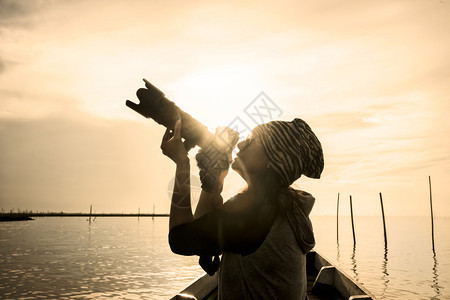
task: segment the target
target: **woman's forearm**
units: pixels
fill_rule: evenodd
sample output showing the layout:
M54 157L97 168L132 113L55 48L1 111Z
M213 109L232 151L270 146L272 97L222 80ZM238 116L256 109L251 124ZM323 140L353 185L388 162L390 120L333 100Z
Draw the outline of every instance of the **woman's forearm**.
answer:
M202 190L199 199L194 215L195 219L199 218L204 215L210 212L222 204L223 202L222 196L218 192L214 193L209 192Z
M188 158L186 161L177 164L175 178L174 183L174 187L171 204L169 225L169 229L171 229L175 226L192 222L194 219L192 214L190 194L190 164Z

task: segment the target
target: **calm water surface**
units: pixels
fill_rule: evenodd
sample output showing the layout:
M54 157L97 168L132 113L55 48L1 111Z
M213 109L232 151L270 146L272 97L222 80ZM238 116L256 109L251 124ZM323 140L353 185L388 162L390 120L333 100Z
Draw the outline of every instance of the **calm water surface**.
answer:
M450 229L450 218L435 218L435 254L432 249L430 218L422 217L392 217L386 219L387 235L387 247L385 247L382 222L381 217L355 217L356 246L353 245L353 239L351 227L351 221L349 217L343 217L339 219L339 243L337 243L336 217L312 217L316 235L316 250L324 255L358 282L364 286L379 299L450 299L450 240L448 236Z
M80 299L111 297L123 299L168 299L203 273L195 257L184 257L172 254L167 244L168 218L124 218L97 218L90 226L85 218L73 218L46 217L26 222L0 222L0 299L53 299L57 298ZM362 284L380 299L450 299L450 242L447 237L450 227L450 218L436 218L435 223L436 255L431 250L430 226L428 218L387 218L388 234L388 248L384 246L381 218L361 217L355 219L357 244L353 246L350 220L347 216L340 218L339 244L336 235L336 219L332 217L312 216L317 243L316 249L357 281Z
M183 257L171 253L167 242L168 218L139 218L124 217L120 218L97 218L90 227L85 218L57 217L43 217L33 221L0 223L0 241L2 246L0 252L0 299L35 298L55 299L60 298L78 299L111 297L125 299L167 299L191 281L203 273L195 257Z

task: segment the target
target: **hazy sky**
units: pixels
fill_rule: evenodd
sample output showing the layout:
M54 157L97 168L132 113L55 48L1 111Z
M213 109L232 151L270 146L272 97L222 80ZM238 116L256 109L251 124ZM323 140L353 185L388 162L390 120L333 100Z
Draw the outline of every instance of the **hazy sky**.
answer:
M182 108L213 130L218 125L227 125L238 117L251 126L243 111L262 91L284 112L276 119L289 120L297 116L307 121L322 142L325 156L325 168L321 180L299 179L294 186L311 192L317 199L313 214L335 214L337 194L341 195L341 214L349 214L348 195L353 197L355 215L380 214L379 192L383 192L386 215L429 215L428 175L432 178L435 215L450 216L450 143L448 138L450 102L450 4L447 0L363 1L77 1L0 1L0 208L60 211L88 211L91 203L96 212L145 212L168 212L170 204L169 192L175 165L161 153L159 147L164 128L125 107L125 99L137 101L135 91L143 85L141 79L146 78L162 90ZM231 171L224 194L230 196L243 187L243 181ZM192 173L197 173L193 160Z

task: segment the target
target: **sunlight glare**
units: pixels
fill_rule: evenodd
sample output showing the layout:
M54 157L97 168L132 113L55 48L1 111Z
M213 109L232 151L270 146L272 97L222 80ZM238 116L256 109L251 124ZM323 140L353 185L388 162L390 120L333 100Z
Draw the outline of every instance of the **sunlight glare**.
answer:
M214 132L215 128L220 125L227 126L237 117L242 114L243 109L257 96L263 83L263 79L260 73L254 68L250 66L241 65L237 66L220 66L191 73L174 84L171 90L174 92L173 98L168 97L184 110L196 118Z

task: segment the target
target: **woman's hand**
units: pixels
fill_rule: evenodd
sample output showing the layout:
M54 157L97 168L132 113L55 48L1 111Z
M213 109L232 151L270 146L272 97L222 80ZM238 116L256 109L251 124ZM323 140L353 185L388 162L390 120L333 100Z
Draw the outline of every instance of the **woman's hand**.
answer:
M221 152L221 150L216 147L214 143L212 143L204 149L200 149L197 155L196 154L197 165L199 168L199 174L201 182L201 186L203 190L212 193L221 193L223 184L225 178L228 173L229 165L230 165L227 154L226 152Z
M188 157L186 149L181 139L181 119L178 119L175 124L174 132L167 128L161 143L161 148L164 155L165 155L175 162L177 165L190 162Z
M232 159L232 150L235 146L239 138L239 133L227 127L216 127L215 138L207 147L200 149L196 156L197 164L200 170L200 178L203 190L212 193L221 193L224 180L227 175Z

